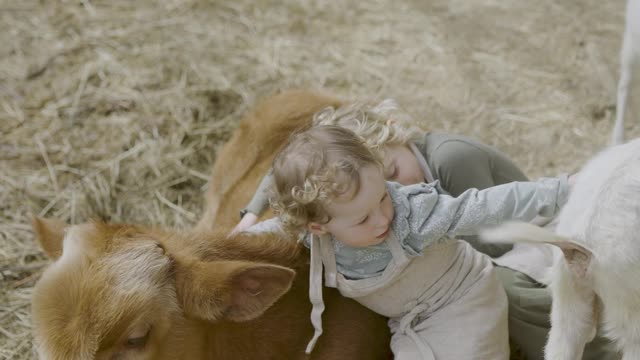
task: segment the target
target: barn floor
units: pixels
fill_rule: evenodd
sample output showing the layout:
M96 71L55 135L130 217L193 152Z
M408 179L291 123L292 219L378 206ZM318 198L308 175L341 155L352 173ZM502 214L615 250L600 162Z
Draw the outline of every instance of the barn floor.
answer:
M29 222L30 213L78 223L91 217L184 228L193 225L201 211L203 190L217 149L230 136L241 114L259 98L292 87L322 88L348 98L395 97L423 127L474 136L509 153L532 177L575 171L585 160L607 144L613 121L619 50L622 36L624 1L578 0L470 0L272 1L138 0L0 1L0 119L0 359L32 359L28 297L47 260L35 245ZM640 135L638 123L628 121L628 137Z

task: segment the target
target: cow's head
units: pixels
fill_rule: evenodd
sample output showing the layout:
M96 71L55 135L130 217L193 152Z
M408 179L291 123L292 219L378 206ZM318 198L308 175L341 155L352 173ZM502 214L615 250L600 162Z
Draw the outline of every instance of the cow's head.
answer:
M35 288L32 299L32 311L37 349L42 359L119 359L153 359L157 350L172 331L172 336L181 336L173 330L188 318L210 321L222 320L243 321L258 317L288 290L295 274L292 269L271 264L232 260L203 260L186 249L181 249L181 241L187 242L175 234L128 225L113 225L95 222L72 226L52 220L34 219L34 228L41 246L54 262L44 273Z

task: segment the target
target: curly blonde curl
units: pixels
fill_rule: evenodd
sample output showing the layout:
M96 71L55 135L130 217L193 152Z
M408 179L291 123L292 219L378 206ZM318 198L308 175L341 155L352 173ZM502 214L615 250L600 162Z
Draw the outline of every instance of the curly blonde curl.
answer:
M378 103L358 102L344 105L338 108L328 107L315 114L313 120L313 125L337 125L351 130L357 135L365 139L367 146L372 149L381 149L389 145L402 145L418 139L424 134L424 130L417 127L411 117L400 109L396 101L392 99L386 99Z

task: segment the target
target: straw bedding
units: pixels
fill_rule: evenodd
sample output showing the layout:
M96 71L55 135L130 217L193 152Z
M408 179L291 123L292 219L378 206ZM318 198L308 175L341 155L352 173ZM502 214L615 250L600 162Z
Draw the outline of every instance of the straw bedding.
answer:
M348 98L394 97L423 127L474 136L501 149L514 158L532 177L575 171L584 160L607 144L613 117L624 6L623 1L578 0L500 1L488 0L252 1L144 0L0 1L0 200L0 359L32 359L29 317L29 293L48 261L35 244L29 222L31 213L76 223L92 217L181 228L192 226L202 210L202 192L217 150L232 133L240 116L259 98L290 87L323 89ZM640 127L630 122L627 136L637 135Z

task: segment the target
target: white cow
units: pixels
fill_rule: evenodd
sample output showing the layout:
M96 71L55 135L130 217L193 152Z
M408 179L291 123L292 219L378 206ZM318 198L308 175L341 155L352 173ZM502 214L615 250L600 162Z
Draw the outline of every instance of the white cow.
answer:
M612 147L604 151L591 160L578 175L569 199L559 215L556 233L526 223L508 223L500 227L484 231L482 235L487 242L543 242L558 246L564 255L556 258L549 274L550 288L552 294L551 329L545 352L546 360L568 360L581 359L585 344L595 336L597 325L603 326L606 335L617 343L624 355L623 360L640 360L640 138L625 144Z
M628 0L626 11L626 22L620 59L620 75L617 92L616 118L612 138L612 142L614 145L622 143L624 138L624 119L627 107L628 92L634 77L634 73L640 72L640 0Z

